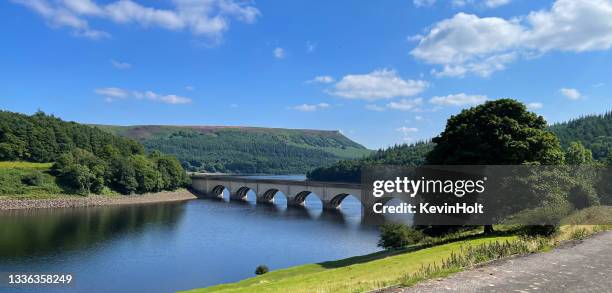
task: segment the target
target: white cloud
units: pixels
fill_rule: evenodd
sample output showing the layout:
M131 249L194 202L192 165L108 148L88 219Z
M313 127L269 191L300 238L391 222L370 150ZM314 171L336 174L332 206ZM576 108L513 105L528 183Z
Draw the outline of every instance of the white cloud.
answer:
M184 97L172 94L166 95L162 95L151 91L141 92L136 91L132 92L133 96L138 99L147 99L147 100L160 102L168 104L187 104L193 101L189 98Z
M387 108L396 110L405 111L415 110L419 108L417 107L422 104L423 99L422 98L419 98L415 99L402 99L396 102L391 102L387 104Z
M407 134L418 132L418 128L402 126L402 127L397 128L396 131L401 132L401 133L406 135Z
M419 7L427 7L432 6L435 4L436 0L413 0L413 2L414 6Z
M333 77L326 75L322 75L324 76L316 76L312 79L306 82L309 83L322 83L327 84L335 82L335 80Z
M291 107L289 108L291 109L304 112L313 112L318 110L325 109L329 108L331 106L327 103L321 103L317 104L303 104Z
M463 7L469 5L486 8L495 8L509 4L512 0L453 0L451 3L452 6L457 8L459 7Z
M582 98L582 94L576 89L572 88L561 88L559 91L562 95L569 99L573 100L577 100Z
M104 97L106 101L110 102L114 101L118 99L123 99L131 97L136 99L143 100L143 99L160 102L168 104L187 104L193 101L189 98L188 98L172 94L166 95L161 95L151 91L142 92L136 91L131 91L124 89L113 87L109 87L107 88L101 88L93 90L95 93Z
M445 96L436 96L430 99L430 103L438 105L449 106L456 106L477 105L482 103L487 100L487 96L481 95L468 95L464 93L457 94L453 94Z
M284 59L286 57L286 53L284 49L280 47L278 47L274 49L273 52L274 57L278 59Z
M381 106L374 104L369 104L365 106L365 109L373 111L381 112L385 111L385 108Z
M205 1L183 0L170 0L171 8L158 8L141 5L131 0L120 0L113 2L98 3L91 0L11 0L15 3L20 4L38 13L49 22L52 26L72 28L75 35L96 39L108 37L108 33L90 28L88 19L101 19L120 24L137 24L144 27L158 27L171 30L189 30L195 35L206 36L217 42L228 28L231 18L248 23L253 23L261 13L248 2L237 3L233 0L209 0Z
M403 140L406 141L410 141L414 140L409 136L413 133L415 133L419 131L418 128L402 126L402 127L397 128L396 131L400 132L404 136Z
M338 82L334 86L328 93L333 95L351 99L375 100L382 99L389 99L395 97L405 97L417 95L427 88L428 84L426 81L418 80L403 80L395 71L387 69L380 69L367 74L358 74L346 75Z
M539 102L531 102L533 103L528 103L527 106L528 109L534 111L532 110L537 110L543 108L543 104Z
M123 89L114 87L108 87L106 88L99 88L94 90L95 93L104 97L107 102L111 102L120 99L124 99L128 97L130 92Z
M611 0L556 0L550 9L531 12L527 16L507 19L496 17L480 17L471 14L459 13L452 17L434 24L424 36L419 35L412 37L419 44L409 53L414 57L427 63L441 66L442 70L434 70L433 73L439 76L462 76L468 74L487 76L496 71L504 69L506 65L518 59L541 55L554 50L559 51L580 52L611 49L612 45L612 7ZM492 5L499 4L504 1L488 1Z
M121 70L128 69L129 69L133 66L130 63L117 61L116 60L112 60L110 61L112 65L112 66L118 69L123 69Z
M195 87L194 86L188 85L189 86L185 86L185 90L190 91L196 90L195 89Z
M520 38L524 30L518 23L507 21L501 18L490 17L486 18L480 18L474 15L459 13L452 18L444 20L436 24L427 35L420 38L418 46L411 51L411 55L428 63L440 65L444 68L440 76L462 76L469 72L475 72L485 76L508 61L510 54L509 50L517 46L516 40Z
M413 118L417 121L420 121L424 118L421 116L416 116Z
M485 0L484 3L484 5L490 8L494 8L506 5L510 3L512 1L510 0Z

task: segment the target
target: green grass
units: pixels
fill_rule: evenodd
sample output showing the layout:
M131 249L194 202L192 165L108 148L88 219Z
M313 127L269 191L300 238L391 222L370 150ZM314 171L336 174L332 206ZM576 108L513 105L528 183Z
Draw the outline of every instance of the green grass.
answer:
M9 162L0 162L0 199L17 199L30 198L34 199L55 198L59 194L63 194L67 192L57 183L57 178L49 173L52 163ZM27 184L24 180L29 176L35 176L40 179L34 184Z
M0 161L0 170L5 169L27 169L45 171L49 170L52 167L53 163L34 163L30 162L12 161Z
M469 245L475 246L480 244L498 241L513 241L519 239L515 236L493 236L487 237L481 236L476 238L425 248L414 247L401 251L384 251L372 254L316 264L311 264L273 271L264 275L244 280L239 282L192 290L191 292L364 292L401 283L405 276L418 272L422 267L439 263L448 258L454 253L460 253L462 247Z
M596 233L612 229L611 220L612 206L597 206L578 211L566 218L557 233L551 237L521 238L515 234L519 231L513 226L495 225L496 235L486 236L480 234L480 229L460 231L440 238L432 238L422 244L409 247L402 250L388 250L366 255L315 264L302 265L274 271L238 282L191 290L185 292L365 292L396 285L403 286L411 286L423 280L440 277L444 277L462 270L473 265L517 254L549 251L561 243L570 240L582 239ZM594 223L591 225L584 225L584 223Z

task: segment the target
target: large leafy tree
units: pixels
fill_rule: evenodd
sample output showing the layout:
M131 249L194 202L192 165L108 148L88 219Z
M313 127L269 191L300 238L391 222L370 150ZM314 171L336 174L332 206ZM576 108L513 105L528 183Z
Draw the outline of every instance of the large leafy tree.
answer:
M547 129L546 121L540 116L528 111L525 105L513 99L499 99L501 100L490 101L478 106L464 110L459 114L451 117L448 121L445 129L439 136L433 139L435 146L431 152L426 156L426 163L431 164L497 165L516 165L530 163L549 165L564 163L564 153L556 136ZM488 224L485 228L485 233L490 233L494 228Z
M433 139L435 146L426 158L427 164L486 164L511 165L529 163L537 163L549 165L562 163L564 159L564 153L560 146L559 141L553 133L547 130L546 121L540 116L528 111L525 105L513 99L501 99L487 102L479 106L464 110L460 114L453 116L448 120L445 130L437 137Z

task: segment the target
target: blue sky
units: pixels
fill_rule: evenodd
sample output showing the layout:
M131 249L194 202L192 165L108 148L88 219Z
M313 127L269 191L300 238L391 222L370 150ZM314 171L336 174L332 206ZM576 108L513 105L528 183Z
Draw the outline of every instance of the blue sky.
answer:
M304 1L174 0L155 1L133 0L9 0L0 2L0 32L3 37L0 48L0 109L28 113L41 109L64 119L86 123L119 124L233 125L341 130L344 134L372 149L429 138L443 130L446 119L466 107L504 97L518 98L552 123L611 109L612 63L612 0L561 0L547 1L501 0Z

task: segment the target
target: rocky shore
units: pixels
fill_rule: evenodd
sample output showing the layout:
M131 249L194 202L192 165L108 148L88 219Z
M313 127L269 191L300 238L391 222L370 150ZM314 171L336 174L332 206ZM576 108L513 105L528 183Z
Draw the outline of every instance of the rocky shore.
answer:
M30 209L51 208L79 207L113 205L120 205L141 204L162 202L179 201L197 198L192 194L184 189L179 191L153 193L149 194L125 196L110 196L92 195L84 197L78 196L60 196L56 198L48 199L0 199L0 210Z

